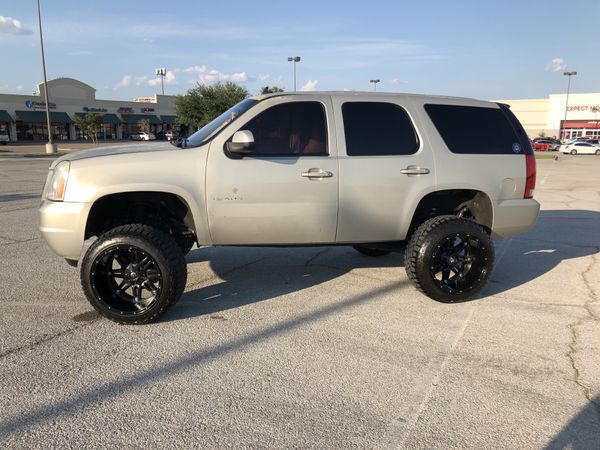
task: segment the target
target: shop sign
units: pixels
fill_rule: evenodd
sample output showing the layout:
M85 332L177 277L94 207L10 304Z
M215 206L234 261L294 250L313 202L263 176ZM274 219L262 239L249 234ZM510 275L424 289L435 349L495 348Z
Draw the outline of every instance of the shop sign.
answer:
M600 112L600 105L583 105L579 106L568 106L567 111L579 111L581 112L586 111L590 111L595 113Z
M104 108L86 107L82 107L83 111L87 112L98 113L106 113L107 111L108 110Z
M154 112L155 110L155 108L154 108L144 107L146 108L141 108L141 110L143 113Z
M44 102L38 102L30 100L25 101L25 106L30 109L46 109L46 107ZM49 102L48 107L49 105L49 109L56 109L56 104L52 102Z
M130 107L121 107L116 111L119 113L123 113L127 114L130 113L134 113L134 109Z

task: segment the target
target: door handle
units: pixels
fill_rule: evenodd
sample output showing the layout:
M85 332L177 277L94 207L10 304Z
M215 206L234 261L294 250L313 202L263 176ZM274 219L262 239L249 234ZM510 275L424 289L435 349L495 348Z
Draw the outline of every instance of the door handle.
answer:
M404 169L401 169L400 172L401 174L410 175L420 175L429 174L430 170L426 168L422 168L418 166L414 165L410 165Z
M329 178L333 177L333 173L328 171L324 171L320 169L314 168L312 168L307 171L301 173L301 176L307 178L312 179L316 179Z

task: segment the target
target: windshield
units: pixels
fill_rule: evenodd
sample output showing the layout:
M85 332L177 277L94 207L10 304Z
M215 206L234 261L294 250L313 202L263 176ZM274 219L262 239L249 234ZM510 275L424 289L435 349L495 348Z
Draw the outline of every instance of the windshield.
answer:
M183 147L196 147L202 145L228 126L240 116L259 101L252 99L245 99L223 113L196 132L186 140L184 142Z

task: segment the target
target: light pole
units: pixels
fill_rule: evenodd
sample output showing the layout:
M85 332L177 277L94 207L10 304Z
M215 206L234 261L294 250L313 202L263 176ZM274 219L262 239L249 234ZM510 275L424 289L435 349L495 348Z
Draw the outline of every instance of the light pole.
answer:
M381 82L380 81L380 79L372 79L371 78L370 83L373 83L374 87L374 92L378 91L377 90L377 83Z
M166 68L156 68L155 71L156 76L159 76L161 79L161 90L163 96L164 94L164 78L166 75Z
M290 56L292 57L288 57L288 62L293 62L294 68L294 91L296 91L296 63L301 61L301 57L299 56Z
M563 124L563 139L566 139L566 121L567 119L568 105L570 88L571 76L577 75L577 71L572 71L568 72L565 72L562 74L568 77L568 85L566 99L565 112Z
M37 0L38 19L41 49L42 67L43 73L44 89L46 116L48 136L48 142L46 145L46 153L56 153L57 149L55 144L53 144L52 135L50 116L48 91L44 51L41 16L40 1L41 0Z

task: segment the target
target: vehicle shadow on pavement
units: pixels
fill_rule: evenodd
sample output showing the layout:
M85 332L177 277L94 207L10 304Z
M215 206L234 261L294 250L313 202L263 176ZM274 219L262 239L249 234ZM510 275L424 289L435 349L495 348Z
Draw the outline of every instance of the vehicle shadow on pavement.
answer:
M391 268L403 275L403 253L393 253L380 257L368 257L357 252L350 247L342 246L329 247L268 248L262 247L212 247L195 250L188 255L188 268L198 263L209 262L210 271L203 272L205 279L197 283L198 287L185 293L176 306L163 316L162 321L179 320L197 316L213 314L297 292L314 287L358 269L384 270ZM399 277L390 277L389 271L381 280L394 282L407 281Z
M272 248L264 247L211 247L194 250L187 256L188 264L208 262L210 269L196 287L185 293L177 306L164 316L162 320L169 321L216 313L300 291L326 282L358 269L371 269L375 271L403 267L403 253L399 252L381 257L367 257L346 246L323 247ZM501 293L525 284L553 270L564 260L594 255L600 251L600 212L586 210L541 210L536 226L527 234L497 243L496 265L490 281L481 294L470 301ZM406 281L406 276L403 270L394 272L398 280Z
M258 327L252 332L235 337L225 342L196 350L192 350L189 354L168 363L142 370L136 371L129 375L105 382L98 386L85 387L81 392L63 399L51 399L41 405L32 405L26 411L11 415L0 415L0 443L12 436L17 435L43 423L50 423L58 419L79 413L88 406L101 404L126 395L131 392L187 372L194 368L222 357L245 349L256 344L282 335L304 326L330 317L369 302L382 295L387 295L404 286L407 282L400 280L324 305L302 314L292 316L286 320L264 327Z
M541 212L534 228L526 234L507 240L501 241L496 244L496 264L490 281L481 294L485 296L498 294L525 284L553 270L564 260L590 256L600 252L600 212L585 210L547 210Z
M570 421L552 440L545 448L547 450L560 450L564 449L581 450L596 449L600 448L600 396L597 396Z

